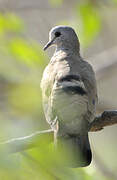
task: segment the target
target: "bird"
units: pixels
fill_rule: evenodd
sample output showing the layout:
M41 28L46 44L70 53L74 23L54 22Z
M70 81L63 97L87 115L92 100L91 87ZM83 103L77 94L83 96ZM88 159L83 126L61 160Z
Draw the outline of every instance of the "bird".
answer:
M54 131L54 135L56 143L61 144L61 146L66 146L70 151L70 156L74 156L72 160L68 161L68 167L84 167L90 165L92 158L92 154L88 134L89 129L89 125L94 119L96 111L96 107L98 99L97 94L97 87L96 82L95 73L91 65L81 57L80 52L80 43L77 35L75 31L72 27L60 25L52 28L49 33L49 42L44 46L44 51L51 46L56 46L55 51L49 63L44 70L41 82L42 95L43 105L44 112L46 120Z

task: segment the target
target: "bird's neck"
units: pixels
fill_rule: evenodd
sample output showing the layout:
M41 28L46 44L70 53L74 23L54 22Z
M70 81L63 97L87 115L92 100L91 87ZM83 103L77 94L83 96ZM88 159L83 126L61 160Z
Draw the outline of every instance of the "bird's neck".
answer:
M61 49L57 48L56 48L55 52L51 60L51 62L58 61L58 60L61 61L62 60L67 58L67 59L71 59L73 56L74 58L72 59L77 60L80 60L81 58L80 59L80 55L79 51L75 52L70 50L66 48L59 48ZM71 57L69 58L66 57Z
M78 55L80 54L79 49L80 48L73 48L72 46L72 48L65 46L57 46L54 54L58 54L62 53L63 55L63 53L67 55L73 55L71 54Z

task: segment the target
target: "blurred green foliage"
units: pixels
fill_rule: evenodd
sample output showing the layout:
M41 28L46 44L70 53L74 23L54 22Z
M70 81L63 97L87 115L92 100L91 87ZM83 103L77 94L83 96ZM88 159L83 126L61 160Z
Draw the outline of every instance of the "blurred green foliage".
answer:
M63 20L65 21L59 22L59 24L68 25L74 27L78 35L80 42L81 46L84 48L85 48L92 44L93 42L99 34L101 30L102 16L101 18L100 11L101 11L98 5L97 7L94 2L93 4L91 0L84 0L77 3L76 4L73 10L75 15L75 18L69 21Z
M0 34L2 34L2 35L9 31L16 32L17 32L17 33L22 31L24 26L22 20L21 22L20 18L17 17L13 14L5 14L4 17L1 13L0 15Z
M21 60L29 66L33 67L33 66L37 65L38 66L43 66L44 64L44 56L40 47L34 42L30 42L30 43L23 39L19 38L16 38L12 39L9 43L9 49L11 53L16 57L14 58Z
M77 18L80 17L81 24L77 27L76 25L77 30L78 28L79 36L84 47L87 47L94 39L95 38L96 38L100 31L101 27L101 18L99 10L94 4L89 1L89 2L84 3L79 5L79 4L77 5L76 10L77 14Z
M0 80L1 96L0 94L1 101L0 106L1 106L0 110L1 116L0 121L5 126L6 138L10 135L12 136L16 136L20 134L20 132L17 134L15 131L13 135L13 132L9 134L9 127L9 121L15 119L17 123L21 123L20 119L24 120L29 119L28 122L27 131L37 123L39 126L38 119L43 119L42 114L41 95L40 86L40 82L43 70L43 69L47 63L48 58L43 51L40 45L34 41L25 39L22 34L24 28L23 23L21 19L12 14L0 14ZM32 121L34 117L35 121ZM24 129L24 134L26 132Z
M27 134L35 130L41 129L42 127L46 127L43 120L42 106L41 99L40 82L41 78L43 69L48 62L48 58L43 51L40 45L34 41L22 37L22 33L24 30L24 24L21 19L13 14L7 14L0 14L0 121L1 125L0 140L9 139L13 137L22 136ZM52 144L48 146L46 138L39 142L39 147L25 152L8 155L7 152L0 149L0 179L3 180L48 180L91 180L108 179L97 173L94 167L90 167L82 169L71 169L63 166L64 160L68 158L67 155L64 157L59 153L54 151ZM101 19L98 10L91 2L83 1L87 3L79 4L76 7L76 17L80 19L82 25L80 30L77 26L77 21L75 21L75 26L78 31L80 35L81 40L85 46L88 46L98 34L101 28ZM56 6L61 5L62 0L50 0L52 4Z
M114 3L117 3L117 0L113 0Z
M43 117L42 118L40 83L41 75L44 67L47 62L47 58L44 54L40 46L35 42L22 38L21 34L23 26L22 22L19 18L12 14L8 14L6 15L0 14L0 38L2 43L0 43L0 78L1 96L0 94L1 101L0 116L1 114L0 122L2 126L3 124L0 134L1 139L9 139L13 137L21 136L25 135L29 131L34 130L32 124L32 123L37 124L37 129L39 129L39 126ZM55 153L51 146L48 146L45 139L39 142L39 147L29 151L12 155L7 155L7 149L5 150L0 149L0 179L7 180L17 180L15 179L24 180L30 180L34 179L47 180L62 179L60 180L68 179L66 180L74 179L74 180L79 178L84 180L88 179L88 175L82 170L77 173L70 169L63 167L63 159L62 154ZM10 121L15 124L11 126ZM12 34L15 32L17 34ZM18 126L22 126L19 128ZM25 119L27 122L26 124ZM9 129L12 128L12 130Z

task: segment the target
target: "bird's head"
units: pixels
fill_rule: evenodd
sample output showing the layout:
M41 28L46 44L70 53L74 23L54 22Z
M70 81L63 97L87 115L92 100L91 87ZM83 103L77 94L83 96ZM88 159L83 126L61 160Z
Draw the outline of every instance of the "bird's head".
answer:
M54 45L58 48L64 48L69 49L78 48L79 50L79 41L77 36L73 28L72 28L68 26L57 26L53 28L52 28L50 32L49 33L49 41L44 48L45 51L48 47L49 47L53 45Z

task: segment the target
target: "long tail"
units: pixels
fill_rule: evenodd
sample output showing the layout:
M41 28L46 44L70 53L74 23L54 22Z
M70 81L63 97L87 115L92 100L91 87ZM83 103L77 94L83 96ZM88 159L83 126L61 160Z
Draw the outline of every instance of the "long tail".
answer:
M58 143L58 145L61 144L59 145L67 150L65 151L69 151L70 152L65 154L70 157L67 158L66 156L66 159L69 159L66 164L67 166L72 167L83 167L87 166L91 163L92 157L92 155L89 142L88 133L84 135L70 135L66 137L61 137Z

